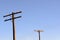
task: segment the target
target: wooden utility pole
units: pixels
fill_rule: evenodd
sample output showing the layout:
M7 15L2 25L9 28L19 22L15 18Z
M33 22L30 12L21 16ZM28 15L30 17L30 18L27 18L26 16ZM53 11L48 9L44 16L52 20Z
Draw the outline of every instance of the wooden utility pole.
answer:
M13 30L13 40L16 40L16 36L15 31L16 33L15 28L15 24L14 19L18 18L22 18L20 17L22 16L14 17L15 14L22 13L22 11L18 11L20 12L12 12L12 14L9 14L2 17L4 17L11 16L12 18L4 20L5 21L7 21L12 20Z
M41 40L40 36L40 32L43 32L43 30L33 30L37 32L38 32L39 38L39 40Z

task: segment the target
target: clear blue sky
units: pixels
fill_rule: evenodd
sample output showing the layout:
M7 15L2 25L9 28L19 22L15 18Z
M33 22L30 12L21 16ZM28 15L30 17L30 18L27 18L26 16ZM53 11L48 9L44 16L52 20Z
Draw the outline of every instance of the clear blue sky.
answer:
M12 40L12 25L11 21L5 22L4 23L4 19L5 19L7 18L3 18L3 16L12 12L20 11L21 9L22 13L22 14L15 15L17 16L21 15L23 17L15 20L16 26L16 40L38 40L38 33L33 31L35 30L33 29L40 29L45 31L41 33L41 40L60 40L60 0L0 0L0 40ZM6 17L9 18L11 17Z

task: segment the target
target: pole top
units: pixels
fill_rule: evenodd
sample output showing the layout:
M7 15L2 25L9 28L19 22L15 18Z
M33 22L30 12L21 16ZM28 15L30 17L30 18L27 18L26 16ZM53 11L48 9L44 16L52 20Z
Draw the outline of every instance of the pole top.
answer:
M45 32L42 30L33 30L36 32Z

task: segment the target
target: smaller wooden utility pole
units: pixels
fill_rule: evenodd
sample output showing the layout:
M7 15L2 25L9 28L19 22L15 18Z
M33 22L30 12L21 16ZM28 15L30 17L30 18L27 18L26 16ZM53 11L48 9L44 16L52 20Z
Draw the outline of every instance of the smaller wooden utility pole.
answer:
M43 30L33 30L37 32L38 32L39 38L39 40L41 40L40 36L40 32L43 32Z

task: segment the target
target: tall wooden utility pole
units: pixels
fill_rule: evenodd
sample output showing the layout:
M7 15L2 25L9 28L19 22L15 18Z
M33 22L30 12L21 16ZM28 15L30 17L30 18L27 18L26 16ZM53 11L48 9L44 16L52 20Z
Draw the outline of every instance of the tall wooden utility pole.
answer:
M12 20L13 30L13 40L16 40L15 28L15 24L14 19L21 18L21 16L15 17L14 16L15 14L22 13L22 11L18 11L20 12L12 12L12 14L9 14L2 17L4 17L11 16L12 18L4 20L5 21L7 21Z

